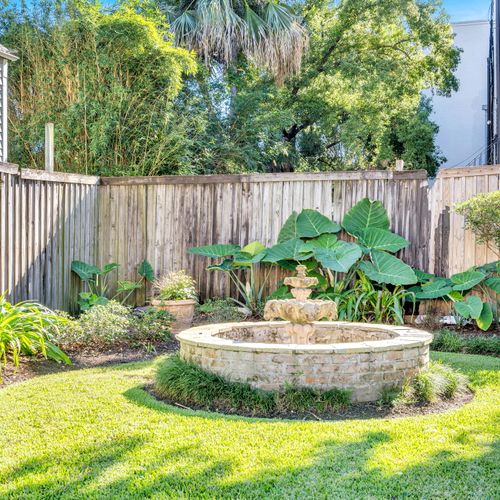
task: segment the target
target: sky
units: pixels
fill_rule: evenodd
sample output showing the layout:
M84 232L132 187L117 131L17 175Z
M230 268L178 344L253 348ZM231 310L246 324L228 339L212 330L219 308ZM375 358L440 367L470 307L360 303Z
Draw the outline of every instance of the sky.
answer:
M443 6L450 16L452 22L479 20L484 20L488 19L488 16L491 0L443 0Z

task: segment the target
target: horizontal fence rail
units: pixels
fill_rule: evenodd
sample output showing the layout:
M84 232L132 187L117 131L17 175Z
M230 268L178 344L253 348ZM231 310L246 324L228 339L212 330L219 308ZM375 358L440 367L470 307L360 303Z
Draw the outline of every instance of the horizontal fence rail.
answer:
M67 310L73 308L79 285L70 270L71 260L78 259L101 266L115 261L121 266L111 285L119 279L135 279L137 266L145 257L151 262L157 275L173 270L186 269L197 280L202 297L225 296L234 293L229 281L222 273L205 271L209 260L186 252L192 246L225 243L246 244L257 239L267 246L276 243L279 230L291 212L313 207L339 223L347 210L364 197L382 201L389 214L392 229L412 242L400 255L406 262L416 267L446 275L495 259L490 250L476 243L473 235L464 228L463 218L452 212L453 204L480 193L499 190L500 166L442 170L430 188L425 171L370 171L284 174L257 174L210 176L99 177L21 169L14 165L0 163L0 291L8 290L12 300L36 299L50 307ZM144 303L148 293L141 289L135 296L136 303ZM282 275L274 269L270 280L275 284Z

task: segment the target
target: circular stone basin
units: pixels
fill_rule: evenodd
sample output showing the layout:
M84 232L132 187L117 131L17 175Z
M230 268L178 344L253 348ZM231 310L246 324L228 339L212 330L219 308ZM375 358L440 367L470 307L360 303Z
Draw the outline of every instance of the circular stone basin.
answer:
M357 402L378 400L384 388L400 386L406 378L412 376L420 369L429 366L429 345L432 340L432 334L408 327L342 322L315 322L315 332L312 339L313 343L305 344L290 344L285 327L289 322L276 321L271 322L247 322L205 325L191 328L180 333L177 337L180 342L180 356L186 361L197 365L205 370L219 375L228 380L249 383L252 387L267 390L281 390L286 384L323 390L338 388L352 390L352 400Z

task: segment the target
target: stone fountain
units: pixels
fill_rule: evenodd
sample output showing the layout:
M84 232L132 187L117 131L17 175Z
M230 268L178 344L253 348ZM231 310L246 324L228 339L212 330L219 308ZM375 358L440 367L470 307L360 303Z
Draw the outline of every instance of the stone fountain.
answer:
M351 390L353 401L376 401L384 389L402 385L405 379L429 364L429 345L432 340L432 334L409 327L332 321L337 317L336 305L333 301L310 300L311 288L317 284L317 278L306 276L306 268L298 265L296 277L286 278L285 283L291 287L293 299L268 301L265 308L265 322L240 322L203 325L183 331L177 337L180 343L180 356L185 360L229 380L248 383L253 387L268 390L282 390L289 384L323 390L338 388ZM286 321L271 321L278 318Z
M310 343L316 329L313 322L324 319L332 321L337 318L337 307L335 302L328 300L314 300L308 299L312 292L311 287L318 285L318 279L314 277L306 277L306 266L300 265L296 267L297 273L297 277L287 277L284 281L285 284L292 287L291 292L294 298L282 300L271 300L266 303L264 313L264 320L283 319L290 322L286 327L290 342L296 344L306 344Z

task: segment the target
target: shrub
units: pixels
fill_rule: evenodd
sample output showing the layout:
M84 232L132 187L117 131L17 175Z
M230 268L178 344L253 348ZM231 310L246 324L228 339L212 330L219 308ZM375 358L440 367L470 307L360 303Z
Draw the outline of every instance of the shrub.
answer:
M193 278L183 270L176 272L172 272L154 281L153 288L157 297L161 300L178 300L197 299L196 284Z
M450 330L444 329L436 333L431 346L434 350L450 352L461 352L471 354L476 354L500 356L500 336L496 335L484 335L464 336Z
M268 414L281 412L323 411L339 409L346 406L350 403L350 392L342 389L335 389L324 392L316 391L311 389L288 386L281 392L256 389L245 383L230 382L215 374L209 373L194 365L183 361L177 354L166 359L159 367L156 374L155 385L156 392L164 398L183 402L187 404L247 412L254 414Z
M245 314L237 307L235 305L233 301L229 299L219 298L214 298L212 299L207 299L204 303L197 306L197 312L204 319L211 322L218 323L223 322L240 321L245 318Z
M157 309L153 307L149 307L134 313L130 334L130 338L139 342L149 342L167 340L171 338L171 324L175 319L168 311Z
M465 226L475 234L478 242L485 243L493 243L500 249L500 190L486 194L480 194L468 200L455 205L455 211L459 214L465 216Z
M6 292L0 295L0 374L2 366L6 365L9 359L13 362L14 366L18 366L20 354L35 355L39 354L47 358L60 362L71 364L70 360L56 344L53 333L61 330L66 326L67 320L53 311L35 302L20 302L14 305L6 300Z
M126 339L129 335L129 331L133 324L133 319L129 309L115 301L110 301L103 305L96 305L82 314L76 323L62 336L61 341L66 344L109 344Z

